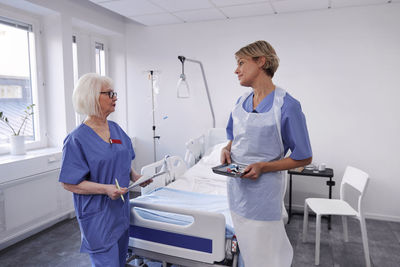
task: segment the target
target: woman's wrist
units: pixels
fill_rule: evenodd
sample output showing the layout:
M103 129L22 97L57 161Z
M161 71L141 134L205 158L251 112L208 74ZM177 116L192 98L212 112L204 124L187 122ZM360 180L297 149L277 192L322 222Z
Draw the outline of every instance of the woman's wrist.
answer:
M131 180L134 182L140 178L141 176L142 175L135 173L137 172L132 171L134 172L131 172Z
M230 145L229 147L227 146L225 146L224 148L223 146L223 150L225 150L229 152L230 154L231 150L230 152Z
M270 165L269 163L271 162L262 162L261 168L261 172L264 173L272 171L270 169Z
M102 194L107 195L109 195L108 192L109 185L105 184L102 188L102 192L103 190Z

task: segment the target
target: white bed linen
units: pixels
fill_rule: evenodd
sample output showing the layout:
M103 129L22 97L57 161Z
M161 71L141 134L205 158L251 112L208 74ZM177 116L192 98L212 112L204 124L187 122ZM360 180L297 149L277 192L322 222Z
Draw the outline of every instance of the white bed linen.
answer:
M227 145L228 141L215 145L206 151L202 159L195 165L186 171L182 176L176 177L175 181L167 186L167 187L176 189L208 194L222 195L227 196L227 190L226 183L228 177L222 175L216 174L212 172L212 168L220 164L220 156L222 148ZM286 224L288 220L288 215L283 202L282 205L282 218L285 224ZM286 179L285 181L285 192L286 190Z
M227 142L226 142L215 145L208 151L206 151L205 155L199 162L189 169L181 176L177 177L175 181L167 186L170 188L200 193L219 195L227 196L227 189L226 185L227 177L222 175L216 174L212 172L212 168L220 164L220 153L221 149L225 146Z

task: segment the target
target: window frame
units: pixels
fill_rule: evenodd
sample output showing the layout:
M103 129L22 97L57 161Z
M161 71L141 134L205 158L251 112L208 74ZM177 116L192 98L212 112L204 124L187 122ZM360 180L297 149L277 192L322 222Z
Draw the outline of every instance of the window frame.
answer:
M45 108L45 93L43 73L42 46L42 38L41 36L42 28L39 18L25 14L14 12L4 9L0 9L0 16L23 23L30 24L32 27L32 31L34 38L35 57L33 62L31 62L31 66L36 66L31 68L32 101L35 105L34 110L35 115L33 117L35 125L39 125L35 129L35 138L39 140L25 142L25 146L26 150L30 150L35 149L47 147ZM0 144L0 155L10 153L10 143L6 143Z
M80 49L79 45L80 41L80 37L81 35L77 32L73 30L72 35L72 47L74 43L76 47L76 55L74 52L74 48L72 52L73 54L73 59L72 57L73 64L74 84L74 89L75 87L77 82L80 76L81 76L80 71L81 70L79 56ZM77 126L81 124L85 117L82 115L75 112L75 125Z
M90 38L91 40L91 46L90 48L92 52L91 51L92 60L91 58L92 65L91 67L92 71L96 73L96 51L95 53L96 47L96 43L100 43L103 45L104 53L105 56L104 57L105 62L104 63L105 69L104 74L105 72L105 76L109 76L109 65L108 67L109 62L108 57L109 57L108 46L107 38L99 36L92 33Z
M77 51L77 61L78 79L83 75L89 72L96 73L96 43L100 43L104 45L105 59L105 75L109 75L109 65L108 37L103 35L99 33L94 32L89 29L77 27L76 26L72 28L72 32L71 39L74 35L76 39ZM84 120L87 116L75 113L76 126L80 125ZM87 61L90 64L86 64ZM75 87L75 80L74 85Z
M103 45L104 53L104 64L105 68L104 75L110 77L109 69L109 47L108 40L107 36L99 35L92 32L90 35L90 40L91 40L90 44L90 48L92 52L91 54L92 58L91 60L92 64L91 68L93 73L97 73L96 70L96 43L100 43ZM115 120L115 112L114 112L109 115L108 119L111 120ZM100 73L97 74L101 75Z

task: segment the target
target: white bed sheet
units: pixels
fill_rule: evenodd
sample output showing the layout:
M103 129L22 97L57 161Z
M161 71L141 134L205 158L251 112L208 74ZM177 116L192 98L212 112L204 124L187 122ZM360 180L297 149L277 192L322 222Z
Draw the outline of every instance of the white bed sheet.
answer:
M177 177L175 181L167 186L170 188L200 193L227 196L227 189L226 184L227 180L227 176L216 174L212 172L212 168L220 164L220 153L221 149L225 146L227 142L223 142L214 146L206 152L202 159L196 164L185 172L181 177Z
M212 172L212 167L220 165L220 156L222 148L227 145L228 141L217 144L206 151L202 159L196 164L189 169L182 175L180 177L176 177L175 181L166 187L193 192L227 196L227 189L226 182L229 177L222 175L216 174ZM282 218L285 224L288 222L288 215L283 202L282 202ZM287 181L285 177L285 184ZM285 185L285 192L286 190L286 183Z

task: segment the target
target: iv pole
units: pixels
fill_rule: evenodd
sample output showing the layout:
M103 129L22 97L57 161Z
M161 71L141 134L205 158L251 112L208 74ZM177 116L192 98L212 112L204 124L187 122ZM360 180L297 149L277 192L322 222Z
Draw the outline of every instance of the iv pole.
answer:
M155 110L154 87L154 71L152 70L149 71L150 75L151 84L152 100L152 117L153 123L152 127L153 133L153 152L154 162L158 161L157 160L156 153L156 139L160 139L160 136L156 135L155 115Z

